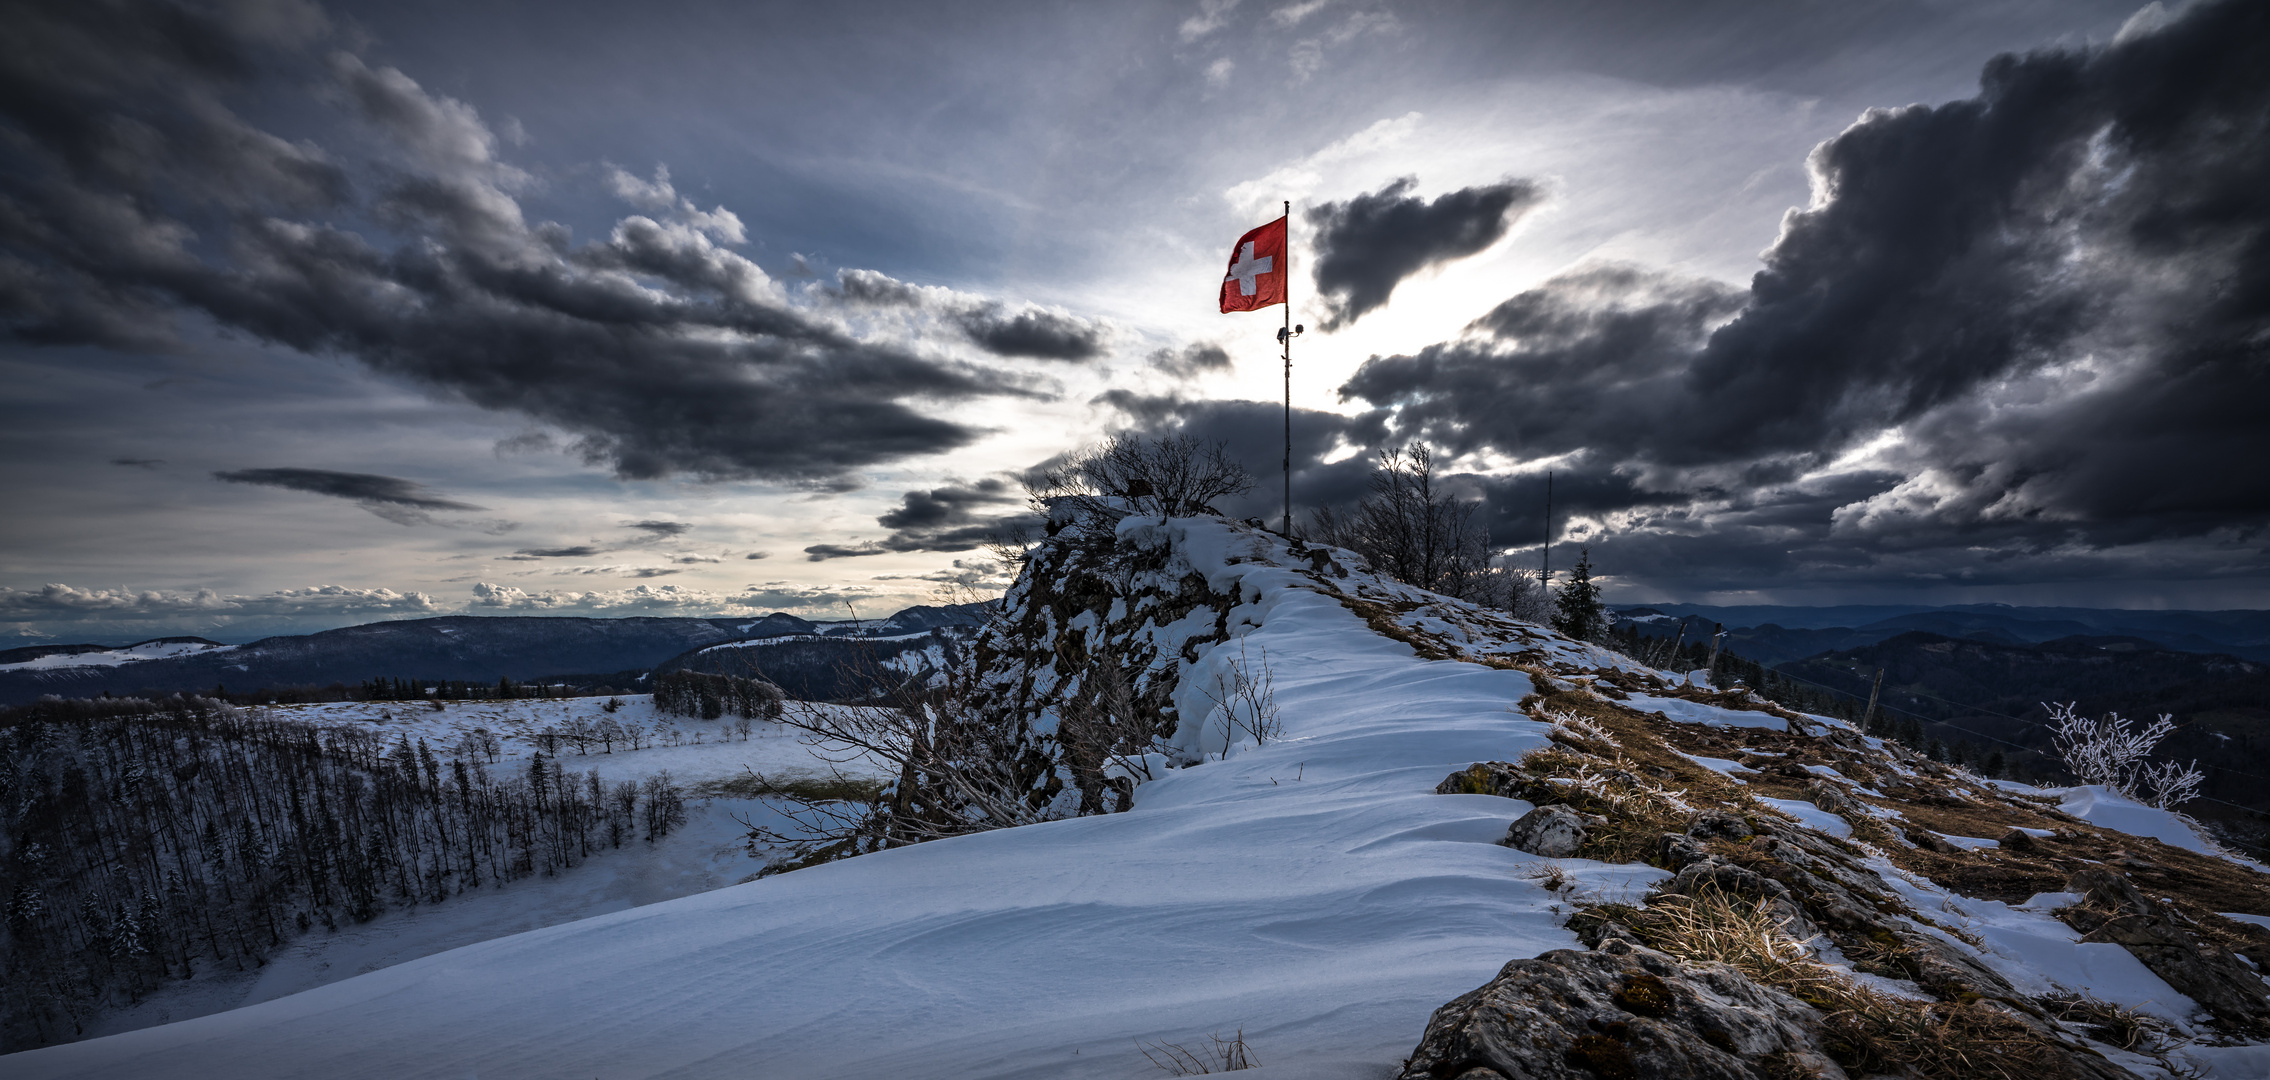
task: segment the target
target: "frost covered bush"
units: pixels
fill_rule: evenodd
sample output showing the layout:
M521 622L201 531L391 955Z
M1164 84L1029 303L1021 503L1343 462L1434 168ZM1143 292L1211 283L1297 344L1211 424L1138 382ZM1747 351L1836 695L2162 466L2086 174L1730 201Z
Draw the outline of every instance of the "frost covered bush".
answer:
M2131 798L2167 810L2195 798L2204 779L2195 761L2185 766L2172 761L2153 764L2148 759L2153 748L2176 728L2169 713L2140 729L2115 712L2096 719L2076 714L2074 702L2045 706L2054 727L2054 743L2068 768L2085 784L2108 786Z

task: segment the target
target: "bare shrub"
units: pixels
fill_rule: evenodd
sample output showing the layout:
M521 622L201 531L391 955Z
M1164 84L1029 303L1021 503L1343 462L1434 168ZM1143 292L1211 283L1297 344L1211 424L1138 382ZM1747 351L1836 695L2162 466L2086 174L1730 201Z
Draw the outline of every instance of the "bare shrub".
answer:
M2141 730L2115 712L2099 718L2084 717L2075 712L2075 703L2044 704L2055 727L2052 741L2069 769L2085 784L2108 786L2138 801L2167 810L2195 798L2204 779L2195 761L2186 766L2171 762L2153 764L2147 759L2155 746L2176 729L2170 714L2164 714Z
M1235 1036L1225 1040L1217 1033L1207 1036L1208 1043L1191 1046L1171 1043L1138 1044L1138 1048L1154 1066L1176 1077L1222 1073L1257 1068L1260 1064L1245 1041L1241 1027Z
M1225 727L1224 757L1228 756L1241 727L1255 740L1257 748L1282 735L1282 724L1274 697L1272 669L1268 666L1266 648L1261 649L1257 660L1248 656L1244 641L1240 638L1238 658L1228 661L1204 693L1224 717Z
M1403 582L1446 595L1504 606L1511 583L1510 572L1494 564L1487 534L1475 519L1481 503L1461 500L1437 485L1430 448L1419 445L1381 449L1370 483L1370 493L1353 510L1339 515L1327 507L1316 509L1311 518L1314 539L1357 552L1376 570Z
M785 849L792 856L771 869L783 870L922 841L1063 818L1074 812L1058 801L1062 785L1052 761L1029 746L1019 725L993 723L976 708L966 682L954 680L892 708L840 708L797 703L784 710L781 723L802 733L802 741L832 767L832 783L851 784L859 779L839 767L860 760L885 767L899 777L887 789L863 804L805 797L783 783L776 793L793 807L794 831L783 833L745 821L752 844Z
M1059 464L1040 470L1026 484L1035 502L1046 505L1070 499L1075 507L1094 513L1103 512L1102 499L1123 500L1137 512L1168 516L1217 514L1216 501L1249 492L1256 482L1243 466L1228 457L1224 442L1204 442L1180 435L1153 437L1122 433L1091 449L1074 454Z

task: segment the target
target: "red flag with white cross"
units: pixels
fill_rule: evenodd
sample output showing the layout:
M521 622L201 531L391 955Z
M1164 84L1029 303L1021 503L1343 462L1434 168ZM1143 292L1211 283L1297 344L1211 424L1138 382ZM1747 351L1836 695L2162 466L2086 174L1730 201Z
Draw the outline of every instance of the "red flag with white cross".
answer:
M1282 217L1245 233L1233 248L1226 275L1221 285L1220 310L1224 313L1254 310L1287 302L1287 219Z

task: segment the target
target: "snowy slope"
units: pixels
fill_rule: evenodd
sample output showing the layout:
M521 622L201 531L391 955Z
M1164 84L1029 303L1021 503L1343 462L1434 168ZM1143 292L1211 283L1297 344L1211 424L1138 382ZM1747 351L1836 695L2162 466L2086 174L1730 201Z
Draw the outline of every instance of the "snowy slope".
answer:
M1543 726L1508 708L1531 689L1524 674L1419 658L1282 568L1251 564L1213 568L1261 589L1248 644L1269 650L1287 731L1283 740L1143 786L1134 811L934 842L453 951L242 1010L7 1058L10 1076L869 1076L1132 1076L1151 1071L1135 1043L1242 1029L1265 1065L1352 1063L1383 1072L1404 1056L1432 1009L1490 976L1506 959L1573 944L1553 896L1521 875L1536 858L1493 844L1523 805L1492 797L1431 795L1443 775L1475 760L1509 758L1544 743ZM1581 873L1591 889L1636 895L1660 870L1592 865Z
M594 742L583 751L563 746L557 758L570 773L596 771L608 781L633 780L667 770L676 782L688 785L743 776L749 770L767 774L821 771L831 763L816 758L791 728L757 721L746 739L738 733L732 717L710 720L660 714L652 706L652 695L623 695L617 712L604 712L605 697L453 701L436 710L421 702L351 702L269 706L262 711L310 723L375 731L391 744L397 738L426 742L444 755L478 729L496 734L501 745L496 768L512 768L538 750L536 735L548 728L557 730L577 720L593 723L605 718L642 728L643 747L635 751L618 742L610 753ZM846 761L844 770L861 775L880 775L871 765ZM857 712L857 707L801 703L798 708Z
M115 667L130 663L228 651L236 647L199 640L154 640L133 645L78 651L57 650L28 660L0 664L0 671L41 671L85 667Z
M1577 945L1565 922L1570 898L1637 902L1663 870L1562 859L1575 894L1547 892L1545 860L1493 843L1529 805L1497 796L1433 794L1445 775L1479 761L1513 761L1548 744L1548 727L1514 707L1536 687L1525 672L1419 655L1345 603L1255 534L1214 521L1174 521L1173 550L1214 592L1240 598L1226 620L1242 636L1210 646L1197 634L1174 698L1185 717L1209 717L1202 689L1236 657L1267 655L1285 731L1277 742L1224 746L1220 723L1190 723L1177 740L1212 758L1137 788L1132 811L936 841L452 950L239 1010L0 1059L0 1073L12 1077L555 1077L1134 1077L1156 1074L1139 1044L1242 1031L1269 1076L1387 1076L1440 1005L1490 979L1507 960ZM1875 867L1913 906L1953 928L1931 932L2033 992L2063 986L2187 1025L2197 1008L2116 946L2091 945L2044 911L2070 899L2051 895L2014 905L1959 897L1878 857ZM1732 744L1691 759L1734 773L1800 724L1772 714L1672 697L1668 679L1615 655L1441 603L1391 616L1437 641L1479 643L1510 632L1552 669L1562 694L1577 684ZM2211 1076L2264 1076L2261 1047L2196 1048L2188 1060ZM1851 824L1799 799L1770 803L1822 828ZM1350 580L1345 591L1408 598L1398 585Z

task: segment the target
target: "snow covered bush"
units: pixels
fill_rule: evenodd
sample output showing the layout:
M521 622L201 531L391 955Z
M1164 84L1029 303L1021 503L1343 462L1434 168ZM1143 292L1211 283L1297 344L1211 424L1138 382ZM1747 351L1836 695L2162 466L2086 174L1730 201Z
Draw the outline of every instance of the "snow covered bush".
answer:
M2139 730L2117 713L2107 713L2101 718L2084 717L2075 711L2076 702L2052 705L2044 702L2054 728L2054 744L2067 766L2082 783L2109 787L2131 798L2161 809L2170 809L2196 797L2204 778L2195 761L2184 766L2171 761L2155 764L2148 761L2152 749L2176 728L2170 714L2161 714L2157 720Z

